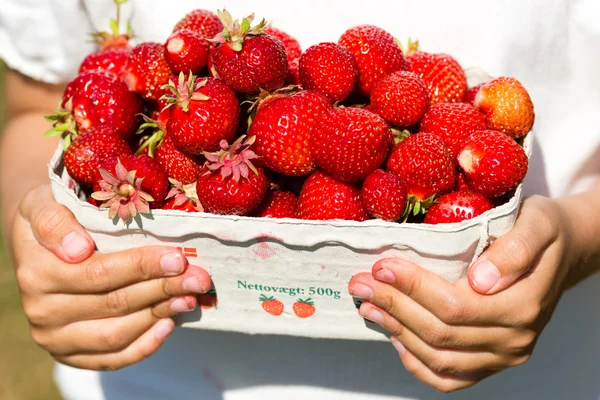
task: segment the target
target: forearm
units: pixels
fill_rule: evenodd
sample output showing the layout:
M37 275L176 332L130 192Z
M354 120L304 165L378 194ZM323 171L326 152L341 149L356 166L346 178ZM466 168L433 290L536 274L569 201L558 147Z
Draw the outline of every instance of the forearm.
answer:
M557 201L563 209L570 227L571 243L570 250L572 267L568 279L568 287L573 286L590 276L600 271L600 180L598 180L594 186L586 192L578 195L562 198Z
M49 124L43 119L44 113L38 111L22 113L10 120L2 136L0 147L0 202L5 240L11 245L11 227L16 210L21 200L27 192L40 185L48 182L47 163L57 144L57 139L43 138L43 133L49 128Z

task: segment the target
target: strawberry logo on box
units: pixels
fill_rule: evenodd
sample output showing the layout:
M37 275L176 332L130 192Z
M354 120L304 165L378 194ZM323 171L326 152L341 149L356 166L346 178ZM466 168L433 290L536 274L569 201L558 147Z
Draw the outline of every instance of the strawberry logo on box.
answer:
M312 316L316 311L313 300L309 298L305 300L299 298L293 305L293 310L296 315L300 318L307 318Z
M262 294L259 299L262 303L263 309L268 313L274 316L279 316L283 313L284 309L284 305L281 301L277 300L273 297L268 297Z

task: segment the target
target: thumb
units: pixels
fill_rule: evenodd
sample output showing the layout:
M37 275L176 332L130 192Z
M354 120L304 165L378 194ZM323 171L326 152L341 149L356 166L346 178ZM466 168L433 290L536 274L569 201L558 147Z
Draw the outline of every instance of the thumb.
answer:
M468 275L468 279L472 289L481 294L495 294L509 287L527 273L536 261L541 253L552 243L556 230L551 217L543 212L537 199L525 202L513 229L505 235L495 240L471 268Z

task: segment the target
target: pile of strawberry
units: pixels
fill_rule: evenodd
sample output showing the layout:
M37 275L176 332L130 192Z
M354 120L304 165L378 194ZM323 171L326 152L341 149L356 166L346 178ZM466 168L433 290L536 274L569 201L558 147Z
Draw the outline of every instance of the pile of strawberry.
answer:
M476 217L503 202L527 175L528 160L519 140L531 130L535 115L529 94L516 79L501 77L468 90L465 73L453 56L421 52L413 42L404 52L391 34L378 27L366 25L348 29L336 43L319 43L302 52L299 43L289 35L262 22L252 27L253 16L235 22L229 13L195 10L179 21L165 44L147 42L131 47L131 33L118 33L119 19L111 20L112 32L98 33L99 50L85 57L78 75L65 89L61 110L49 118L55 126L47 135L62 135L65 146L64 164L71 177L89 194L89 202L109 212L109 216L126 222L139 213L150 213L152 208L231 215L318 220L342 219L360 221L371 219L436 223L456 222Z

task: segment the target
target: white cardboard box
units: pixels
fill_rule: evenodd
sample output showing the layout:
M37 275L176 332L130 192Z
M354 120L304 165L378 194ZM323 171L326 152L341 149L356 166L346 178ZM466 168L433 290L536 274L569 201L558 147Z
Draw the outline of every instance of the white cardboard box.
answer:
M90 233L100 252L114 252L134 247L163 244L182 248L191 263L205 268L212 277L218 300L217 308L201 309L181 316L178 322L185 327L259 334L275 334L322 338L387 341L385 334L377 327L359 317L355 301L347 292L348 283L353 275L360 272L369 272L376 261L389 257L402 257L430 270L453 282L465 276L471 264L493 240L509 231L514 225L522 198L522 187L518 188L514 196L509 202L474 219L456 224L431 226L422 224L398 224L375 220L363 222L343 221L318 222L287 219L261 219L245 217L221 216L203 213L194 214L172 211L154 210L151 217L139 217L127 228L121 223L115 225L108 217L106 210L99 210L78 197L73 189L76 185L65 172L62 162L62 149L58 148L50 162L49 169L53 192L57 201L70 209L78 220ZM309 298L314 302L316 312L308 318L300 318L292 311L295 300ZM260 299L261 295L275 298L284 304L284 312L278 316L271 315L263 309ZM533 138L532 132L525 138L524 147L529 156Z

